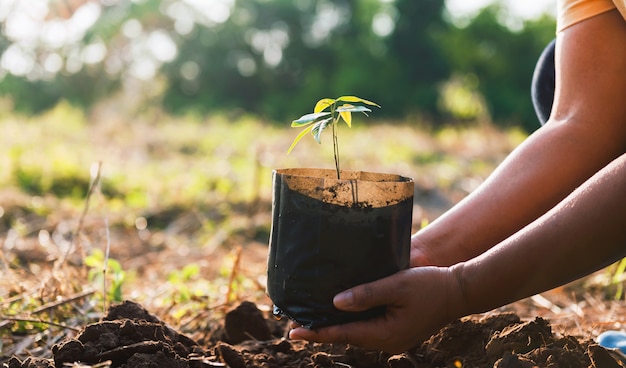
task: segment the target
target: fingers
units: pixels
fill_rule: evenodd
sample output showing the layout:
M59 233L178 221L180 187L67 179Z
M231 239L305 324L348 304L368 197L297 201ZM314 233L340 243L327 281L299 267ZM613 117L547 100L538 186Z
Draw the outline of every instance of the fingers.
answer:
M366 349L370 349L383 350L393 354L402 352L408 350L412 346L405 346L401 343L392 341L392 336L384 318L378 318L364 322L356 322L340 325L331 326L315 330L312 330L300 327L291 330L289 334L289 339L301 339L323 343L339 343L356 345Z
M340 343L357 345L366 348L375 348L380 349L381 341L385 341L387 337L384 333L390 329L384 326L386 320L385 316L366 320L314 329L303 327L296 322L291 322L289 325L290 330L289 335L289 339L311 341L325 343ZM376 339L372 340L373 335Z

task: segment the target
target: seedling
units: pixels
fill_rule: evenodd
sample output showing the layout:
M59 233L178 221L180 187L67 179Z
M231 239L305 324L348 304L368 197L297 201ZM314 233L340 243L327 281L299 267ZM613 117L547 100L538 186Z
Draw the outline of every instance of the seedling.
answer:
M331 125L332 130L335 166L337 174L337 178L340 179L340 172L339 155L337 135L338 124L342 119L349 128L352 123L352 112L360 112L366 115L373 110L364 105L380 107L377 103L354 96L343 96L335 99L327 98L320 99L316 104L313 113L306 114L291 122L291 127L306 127L295 138L288 151L289 154L298 142L310 131L316 141L321 144L321 132ZM353 105L354 102L359 105Z

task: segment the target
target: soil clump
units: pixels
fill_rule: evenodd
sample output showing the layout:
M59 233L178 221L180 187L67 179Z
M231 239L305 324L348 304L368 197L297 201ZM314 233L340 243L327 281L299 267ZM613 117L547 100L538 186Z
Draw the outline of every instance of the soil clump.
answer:
M10 368L59 368L68 366L95 367L135 368L154 367L193 368L216 367L244 368L249 367L275 368L280 367L322 368L339 367L380 367L403 368L450 367L493 367L497 368L558 367L609 368L626 366L617 353L601 348L592 341L554 334L548 321L539 317L524 322L514 313L502 313L480 318L466 318L449 324L419 346L403 354L391 355L383 352L367 350L348 345L312 343L285 339L287 322L276 320L260 311L254 303L243 302L228 312L223 319L196 341L170 327L137 303L127 301L110 308L106 316L98 322L84 326L75 337L62 342L52 347L53 359L29 357L23 361L13 357L4 366Z

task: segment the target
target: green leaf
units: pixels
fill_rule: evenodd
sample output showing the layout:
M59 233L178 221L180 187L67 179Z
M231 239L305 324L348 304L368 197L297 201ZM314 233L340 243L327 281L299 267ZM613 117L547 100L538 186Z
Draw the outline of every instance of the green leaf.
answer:
M381 106L376 103L372 101L366 100L356 96L343 96L338 98L337 97L337 101L354 102L363 103L369 105L376 106L380 108Z
M89 267L95 268L98 267L102 268L103 266L103 261L102 257L96 254L91 254L93 255L86 256L84 259L84 263Z
M319 112L317 113L310 113L302 116L298 119L293 121L292 120L291 127L302 127L320 120L321 119L331 114L329 113L331 112Z
M325 98L324 98L319 100L316 104L314 108L314 113L317 113L321 112L330 106L331 106L335 103L335 99Z
M195 277L199 275L200 271L200 267L197 263L193 263L185 266L182 270L182 276L185 281L189 281L193 279Z
M331 117L329 118L328 118L318 122L314 125L313 124L312 133L316 141L320 144L321 144L321 135L322 131L326 128L333 119Z
M363 112L363 113L367 112L371 112L372 110L364 106L355 106L347 104L345 104L335 110L338 112Z
M294 140L288 150L287 154L288 154L292 151L295 146L302 138L305 135L313 129L314 125L310 125L299 133L297 137Z

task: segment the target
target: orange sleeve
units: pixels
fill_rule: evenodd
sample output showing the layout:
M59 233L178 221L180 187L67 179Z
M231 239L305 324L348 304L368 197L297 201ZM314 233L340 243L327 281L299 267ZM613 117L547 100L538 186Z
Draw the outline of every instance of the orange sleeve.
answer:
M557 0L557 32L558 32L576 23L602 13L616 8L616 7L612 0Z

